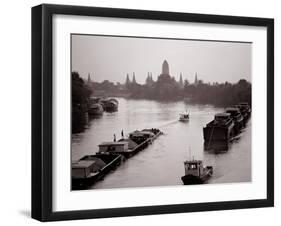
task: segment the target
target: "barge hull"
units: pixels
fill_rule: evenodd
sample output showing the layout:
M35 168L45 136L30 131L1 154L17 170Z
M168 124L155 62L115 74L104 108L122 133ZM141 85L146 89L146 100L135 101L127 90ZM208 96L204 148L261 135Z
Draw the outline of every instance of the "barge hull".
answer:
M205 127L203 128L204 140L209 142L210 141L226 141L230 140L231 136L231 133L229 129L228 128L218 127Z

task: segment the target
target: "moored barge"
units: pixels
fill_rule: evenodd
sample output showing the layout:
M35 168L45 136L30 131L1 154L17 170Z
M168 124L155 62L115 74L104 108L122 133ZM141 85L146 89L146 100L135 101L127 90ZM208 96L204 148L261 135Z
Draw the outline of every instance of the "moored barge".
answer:
M251 113L251 109L249 104L245 102L242 102L237 105L239 109L245 120L248 120L250 117Z
M234 123L234 130L235 134L238 134L241 130L244 126L245 127L244 119L241 113L240 112L239 108L238 108L231 107L226 109L226 113L229 113Z
M160 130L155 128L150 129L146 129L139 131L135 131L129 134L129 138L123 138L117 141L109 142L104 142L99 145L99 150L96 154L92 155L87 155L78 160L72 163L72 190L82 189L86 189L101 179L112 170L119 166L123 161L139 152L144 149L150 144L159 136L163 133Z
M203 133L205 142L218 141L229 141L234 135L234 123L229 113L217 113L212 121L207 124L203 129Z
M87 155L78 160L79 161L72 162L72 188L73 190L80 189L85 189L92 185L99 180L100 180L107 174L112 170L113 170L118 166L120 165L123 159L122 155L116 154L97 154L93 155Z
M139 131L137 130L129 134L129 138L123 138L117 141L109 142L104 142L99 145L99 153L113 153L122 155L127 158L128 158L134 155L145 148L161 134L161 131L158 129L153 129L146 129Z

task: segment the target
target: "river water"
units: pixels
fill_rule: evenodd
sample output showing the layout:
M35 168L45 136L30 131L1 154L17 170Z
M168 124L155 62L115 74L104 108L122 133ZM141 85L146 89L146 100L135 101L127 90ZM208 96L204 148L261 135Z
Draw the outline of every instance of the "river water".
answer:
M152 145L137 154L125 162L114 171L107 175L103 180L96 183L92 188L97 189L119 188L153 186L182 185L181 176L184 176L184 161L191 158L204 160L204 165L212 165L214 169L213 177L207 183L216 183L247 182L251 181L251 120L249 120L246 127L236 138L224 152L219 152L212 150L204 151L203 128L207 123L213 119L215 113L222 112L224 108L217 108L210 105L197 105L181 102L161 102L149 100L136 100L117 98L119 102L119 107L118 112L110 113L105 112L100 118L91 119L87 129L82 133L72 135L72 160L77 160L85 155L93 154L98 151L98 144L107 141L113 141L113 135L115 132L117 140L121 138L121 130L123 129L125 135L137 129L152 128L158 128L165 133L154 141ZM186 111L190 112L190 122L178 122L179 114Z

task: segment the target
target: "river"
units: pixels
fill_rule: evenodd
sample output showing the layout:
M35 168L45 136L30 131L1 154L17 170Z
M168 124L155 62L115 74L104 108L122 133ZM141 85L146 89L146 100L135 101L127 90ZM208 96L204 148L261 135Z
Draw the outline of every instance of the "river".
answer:
M114 171L109 174L102 180L96 183L92 188L97 189L119 188L136 187L178 185L182 184L181 178L184 174L184 167L183 162L189 158L200 159L204 160L204 165L211 165L215 168L213 176L207 183L223 183L246 182L251 181L251 118L248 122L246 127L230 145L228 149L224 152L204 151L203 132L203 128L207 123L213 119L215 113L222 112L224 108L217 108L210 105L198 105L186 103L182 101L174 102L161 102L150 100L136 100L117 98L119 102L119 108L117 112L111 113L106 112L99 118L89 120L88 128L82 133L72 135L72 161L77 160L85 155L93 154L98 151L98 144L107 141L113 141L113 135L115 132L117 140L121 137L121 130L123 129L125 135L137 129L152 128L159 128L164 134L154 141L152 145L142 151L125 162ZM187 110L190 114L190 122L178 122L179 114Z

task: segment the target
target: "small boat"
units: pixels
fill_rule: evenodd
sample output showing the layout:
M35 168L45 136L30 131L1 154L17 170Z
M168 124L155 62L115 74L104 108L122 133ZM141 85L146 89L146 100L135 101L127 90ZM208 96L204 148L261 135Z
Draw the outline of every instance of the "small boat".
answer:
M203 164L204 163L200 160L190 160L184 162L185 171L185 175L181 177L182 181L183 181L184 185L198 184L202 184L204 183L212 176L213 172L213 168L212 166L208 166L204 167Z
M88 109L88 113L90 116L101 115L102 115L104 111L102 105L97 103L93 104L91 104Z
M189 120L189 113L182 113L181 115L180 113L179 121L184 122L190 121Z

